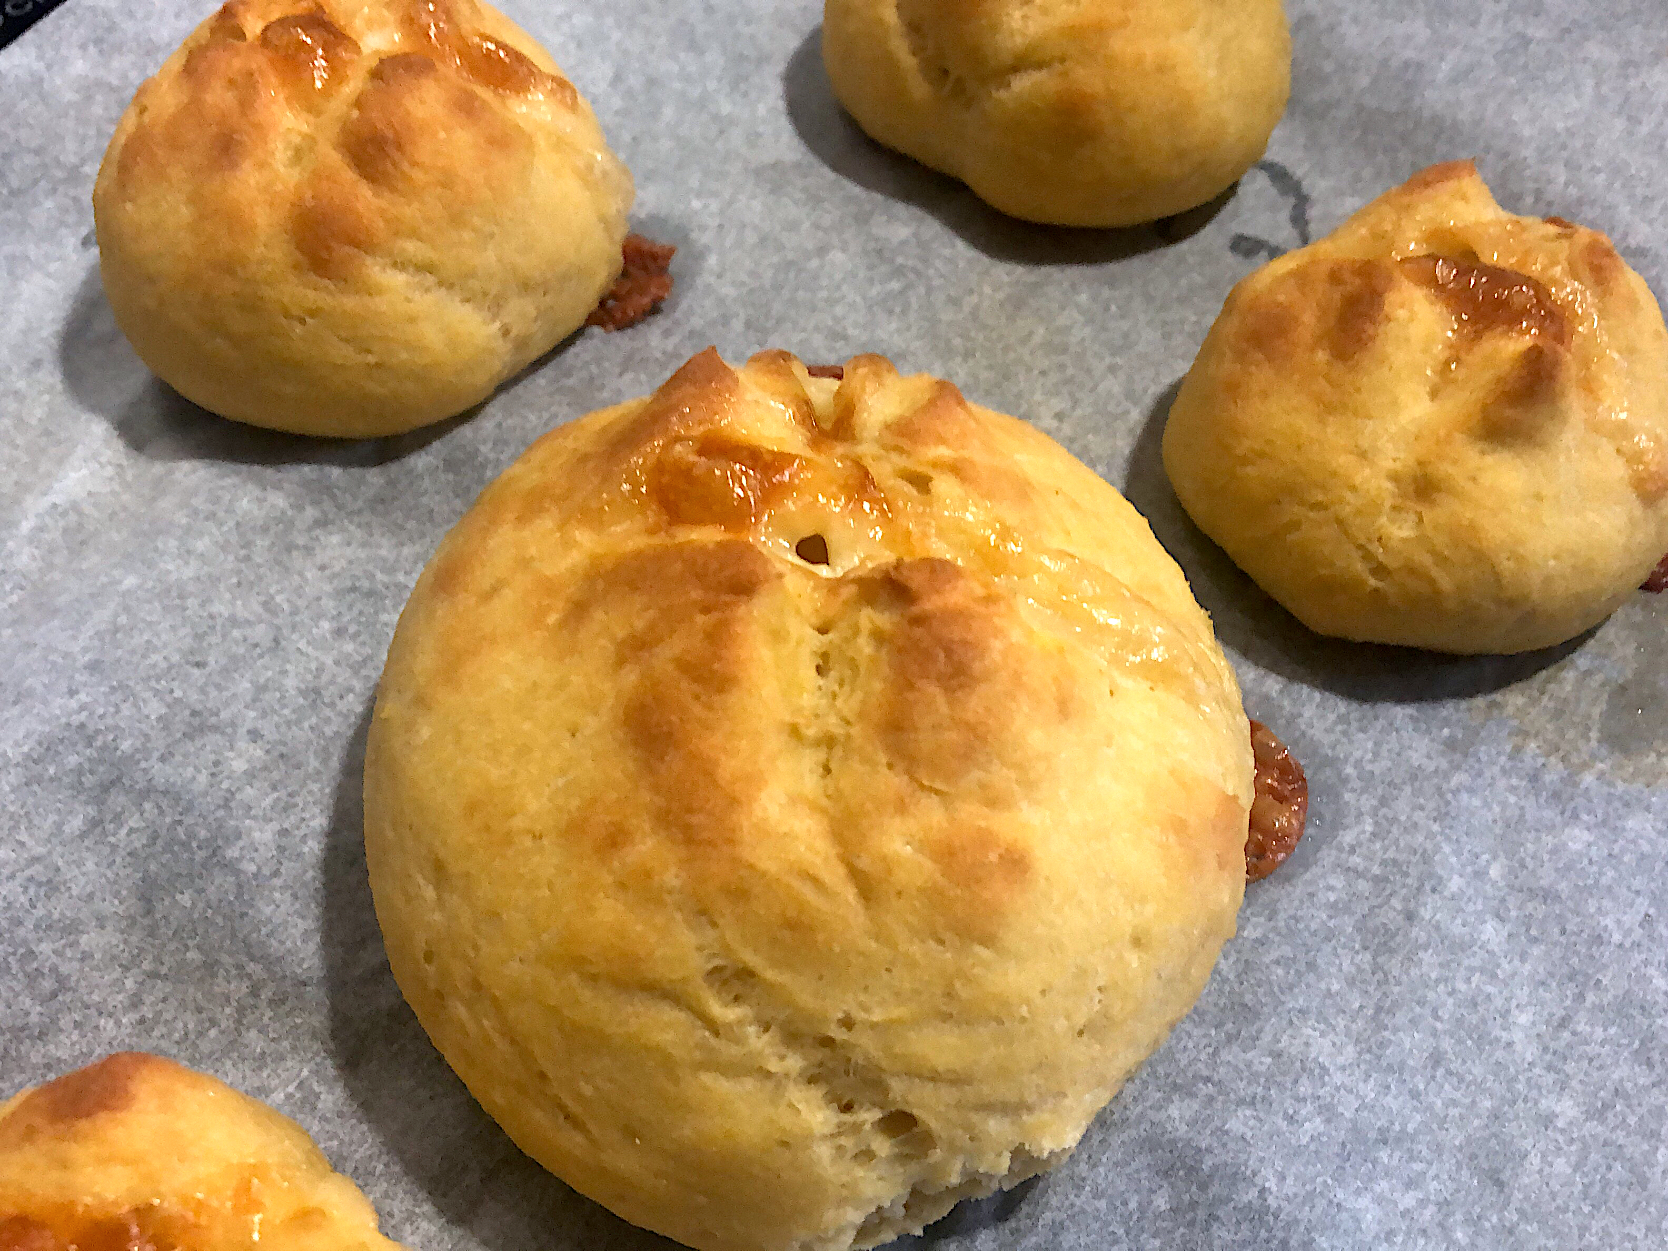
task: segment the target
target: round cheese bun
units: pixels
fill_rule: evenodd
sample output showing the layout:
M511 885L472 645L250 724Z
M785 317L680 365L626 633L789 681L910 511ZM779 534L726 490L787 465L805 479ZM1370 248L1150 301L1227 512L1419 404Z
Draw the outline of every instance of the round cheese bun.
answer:
M490 6L473 0L231 0L197 29L137 94L116 128L99 173L93 200L103 283L117 322L146 364L187 399L237 421L307 434L360 437L402 432L464 411L580 326L619 272L633 184L607 146L589 107L538 44Z
M1600 622L1639 586L1668 547L1668 333L1652 293L1603 235L1562 220L1514 216L1500 208L1470 162L1435 166L1368 205L1327 238L1271 262L1235 287L1178 394L1163 437L1163 459L1178 497L1193 519L1269 594L1319 633L1461 653L1514 653L1558 644Z
M556 428L494 482L438 549L405 607L381 681L365 764L365 837L374 898L394 974L428 1033L482 1104L530 1155L618 1215L705 1251L833 1251L878 1245L1057 1162L1200 993L1241 903L1253 772L1245 718L1233 674L1179 571L1126 500L1042 433L873 355L811 370L781 351L733 368L707 350L652 394Z
M1205 203L1227 189L1262 155L1288 100L1292 48L1281 0L825 0L822 53L836 95L864 130L877 141L963 181L982 199L1009 215L1041 223L1097 227L1125 226L1172 215Z
M274 1251L397 1251L398 1245L379 1234L376 1213L350 1180L336 1173L305 1132L292 1121L210 1077L154 1055L121 1052L0 1104L0 1248L10 1251L227 1251L257 1247Z

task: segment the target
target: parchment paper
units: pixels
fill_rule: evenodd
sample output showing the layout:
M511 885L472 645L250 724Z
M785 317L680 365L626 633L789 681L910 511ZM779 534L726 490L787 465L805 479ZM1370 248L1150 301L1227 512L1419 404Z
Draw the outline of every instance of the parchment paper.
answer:
M678 245L677 293L663 314L629 334L584 333L467 419L398 440L335 445L244 429L196 410L149 377L115 329L98 280L88 195L105 142L135 87L207 11L207 0L73 0L0 54L0 815L0 1087L9 1092L118 1048L155 1049L215 1073L298 1119L377 1204L387 1232L420 1250L633 1251L662 1244L578 1197L516 1152L434 1053L389 978L363 878L359 775L367 710L396 614L430 550L481 488L547 427L647 390L709 342L734 360L771 345L824 361L871 349L954 380L975 400L1032 419L1128 493L1187 572L1239 668L1249 708L1289 740L1314 784L1310 832L1290 864L1248 893L1239 929L1201 1002L1053 1176L956 1212L920 1240L947 1248L1651 1247L1668 1245L1668 785L1668 597L1639 596L1596 632L1553 653L1512 660L1458 660L1327 642L1304 632L1187 525L1156 454L1166 402L1230 286L1273 249L1296 246L1425 163L1472 155L1506 206L1603 228L1660 294L1668 292L1662 206L1668 195L1668 13L1661 0L1293 1L1296 89L1265 164L1224 201L1156 231L1061 233L1002 220L957 186L871 145L838 113L819 65L819 8L809 0L504 0L586 92L639 183L638 226Z

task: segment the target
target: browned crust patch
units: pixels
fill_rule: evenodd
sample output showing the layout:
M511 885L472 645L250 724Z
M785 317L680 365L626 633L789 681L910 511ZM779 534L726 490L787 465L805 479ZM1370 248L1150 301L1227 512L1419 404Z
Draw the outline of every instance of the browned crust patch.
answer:
M1419 255L1402 260L1399 267L1410 280L1436 295L1456 320L1461 332L1478 335L1501 331L1545 338L1562 347L1569 344L1572 329L1549 289L1537 279L1514 270L1441 255Z
M635 603L636 625L618 645L621 666L642 666L623 709L625 729L664 829L680 848L686 871L717 872L733 844L745 834L751 802L764 785L759 763L742 754L721 749L757 663L750 621L754 600L781 576L768 558L746 542L729 541L713 544L681 544L628 557L612 568L603 580L619 589L613 601Z
M123 1110L133 1101L136 1086L143 1075L169 1063L147 1053L121 1052L62 1076L36 1089L20 1104L17 1111L45 1123L72 1123L105 1113Z
M111 1214L86 1204L45 1206L31 1215L17 1214L0 1219L0 1251L177 1251L221 1244L221 1240L185 1214L159 1200L145 1203Z
M1338 262L1328 277L1335 303L1328 344L1331 354L1339 361L1349 362L1372 345L1386 319L1385 308L1387 298L1394 285L1392 273L1380 262L1369 260L1347 260Z
M1236 289L1224 311L1245 351L1275 368L1288 369L1296 357L1306 357L1312 347L1318 347L1335 361L1347 365L1372 346L1387 320L1386 305L1397 280L1393 268L1374 259L1341 258L1319 261L1292 275L1291 280L1259 290Z
M948 886L959 895L971 914L995 919L1012 906L1015 900L1023 895L1034 872L1032 855L1025 847L984 826L974 825L930 841L927 846L927 854Z
M290 233L296 249L311 272L329 281L343 281L355 273L366 252L378 242L381 233L372 217L367 199L332 180L315 179L312 187L297 203L290 220Z
M11 1215L0 1219L0 1251L57 1251L61 1244L51 1228L44 1223L24 1215Z
M1485 405L1479 419L1478 432L1484 437L1499 442L1527 442L1556 427L1563 410L1559 406L1559 387L1566 356L1545 343L1530 343L1502 380L1493 400Z
M1071 716L1073 693L1068 678L1020 638L1024 628L1007 601L959 564L939 557L904 560L864 579L870 600L887 609L894 618L887 647L891 679L883 732L884 749L902 772L925 790L955 796L968 786L992 803L1006 803L1046 764L1028 735L994 734L995 725L1021 726L1042 732Z
M260 33L259 42L293 91L323 93L338 79L341 70L357 60L362 50L356 40L336 26L320 9L282 17L268 24Z
M484 34L462 29L448 0L422 0L407 18L407 26L464 77L484 88L507 94L538 94L553 100L566 109L576 108L578 101L577 91L564 77L544 71L516 49Z
M1475 161L1468 159L1439 163L1428 167L1416 173L1403 184L1401 190L1413 192L1428 190L1448 182L1469 179L1477 176Z
M715 525L733 532L746 532L805 475L808 466L804 458L788 452L742 443L711 429L696 437L668 442L653 463L648 475L649 494L673 525Z

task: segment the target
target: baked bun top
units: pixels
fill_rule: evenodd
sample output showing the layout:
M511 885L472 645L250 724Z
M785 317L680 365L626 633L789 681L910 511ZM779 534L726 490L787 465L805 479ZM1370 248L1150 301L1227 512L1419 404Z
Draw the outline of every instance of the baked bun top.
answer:
M1638 586L1668 546L1668 336L1655 298L1602 234L1563 220L1516 216L1501 209L1470 162L1434 166L1368 205L1327 238L1269 263L1235 287L1177 398L1164 437L1164 463L1188 513L1266 590L1317 632L1464 652L1515 652L1558 643L1599 622Z
M618 272L632 190L630 176L608 148L588 105L538 44L497 11L478 0L231 0L193 33L136 95L111 141L94 194L104 282L119 323L148 365L188 398L228 417L308 433L369 436L405 429L460 412L579 326Z
M704 1249L871 1246L1058 1158L1194 1000L1232 928L1244 885L1252 758L1235 680L1180 572L1121 495L1033 427L967 402L952 384L857 356L837 380L771 351L734 370L709 349L651 395L553 430L492 484L439 548L405 607L382 679L367 750L365 831L372 884L394 974L431 1036L480 1101L532 1156L627 1219Z
M977 195L1003 212L1038 222L1078 226L1125 226L1183 212L1222 193L1260 157L1287 104L1292 45L1280 0L825 0L822 52L835 94L872 138L966 182Z
M0 1103L0 1247L7 1251L99 1251L120 1248L126 1251L221 1251L258 1245L286 1251L396 1251L398 1245L381 1236L372 1207L348 1179L335 1173L304 1131L282 1115L210 1077L151 1054L120 1053Z

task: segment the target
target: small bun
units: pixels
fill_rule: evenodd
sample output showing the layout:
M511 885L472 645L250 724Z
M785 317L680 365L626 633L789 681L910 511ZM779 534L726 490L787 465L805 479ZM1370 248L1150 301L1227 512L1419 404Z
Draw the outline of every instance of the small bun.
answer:
M1056 1162L1200 993L1242 900L1253 760L1235 679L1180 572L1120 495L1035 428L969 403L947 381L900 375L875 355L812 370L779 351L734 369L707 350L649 397L591 414L544 437L494 483L441 545L406 605L382 678L365 761L365 834L372 887L394 974L433 1041L516 1142L570 1184L626 1218L705 1251L837 1251L880 1244Z
M1603 235L1562 220L1513 216L1499 207L1470 162L1436 166L1368 205L1329 237L1266 265L1235 287L1177 396L1163 439L1164 463L1184 508L1263 589L1320 634L1463 653L1512 653L1559 644L1601 621L1638 587L1668 547L1668 333L1652 293Z
M146 364L187 398L228 418L299 433L357 437L397 433L460 413L579 327L618 273L632 191L630 176L607 147L589 107L538 44L490 6L471 0L232 0L198 28L137 94L117 127L99 174L93 201L104 285L118 323Z
M825 0L822 53L836 96L874 139L965 182L978 196L1006 214L1041 223L1097 227L1126 226L1172 215L1205 203L1227 189L1260 157L1287 104L1291 62L1290 39L1281 0L848 0Z
M225 1251L257 1245L279 1251L399 1251L378 1232L376 1213L351 1181L335 1172L304 1131L290 1120L214 1079L157 1056L122 1052L0 1104L0 1247L22 1251L90 1251L97 1248L168 1248L180 1251Z

